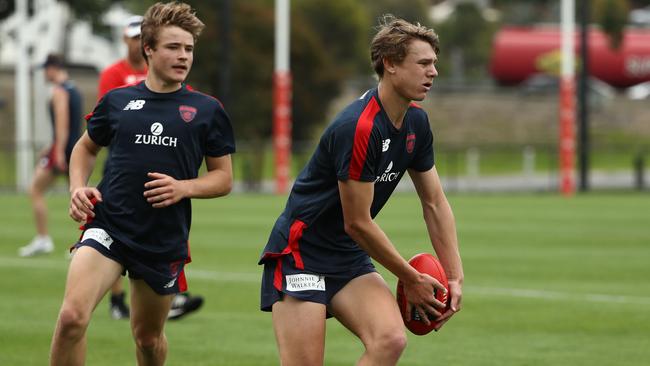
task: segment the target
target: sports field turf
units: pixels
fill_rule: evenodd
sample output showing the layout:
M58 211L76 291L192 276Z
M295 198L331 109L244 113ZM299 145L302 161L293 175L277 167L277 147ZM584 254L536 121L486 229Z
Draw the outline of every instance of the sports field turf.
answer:
M650 196L646 194L585 194L568 199L551 195L450 195L456 216L465 272L464 309L439 332L420 337L411 335L400 365L650 365ZM260 268L255 263L274 220L283 207L285 199L278 196L237 194L219 200L195 200L191 244L194 261L188 268L190 291L206 297L204 308L182 320L168 323L166 331L170 344L168 365L278 365L270 314L258 312ZM49 343L61 300L68 261L64 248L78 237L77 225L67 217L67 196L50 195L51 230L57 247L53 254L29 259L17 258L17 248L31 240L33 229L28 200L22 195L1 195L0 228L0 366L47 365ZM106 299L98 306L88 332L87 365L134 365L134 352L128 322L109 319ZM377 219L405 257L430 249L415 194L396 194ZM328 321L325 365L352 365L363 349L352 335L334 320ZM393 289L396 279L382 271Z

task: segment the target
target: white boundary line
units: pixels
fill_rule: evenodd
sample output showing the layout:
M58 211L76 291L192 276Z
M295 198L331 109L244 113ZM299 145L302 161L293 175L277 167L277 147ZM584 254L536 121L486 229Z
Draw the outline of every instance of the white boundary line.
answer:
M521 298L529 298L547 300L600 303L619 304L650 305L650 297L644 296L636 296L609 294L578 293L555 291L528 289L506 288L481 287L477 286L468 286L464 288L464 293L476 296L476 295L484 297L489 296L503 296Z
M516 288L504 288L480 286L465 286L464 290L465 296L496 297L528 298L555 301L561 301L618 304L641 305L650 305L650 296L636 296L609 294L577 293L545 290ZM261 279L261 265L258 272L228 272L199 269L193 269L189 266L187 272L188 279L222 282L255 283L259 283ZM59 260L44 258L32 258L0 257L0 268L28 268L50 270L67 271L68 264Z

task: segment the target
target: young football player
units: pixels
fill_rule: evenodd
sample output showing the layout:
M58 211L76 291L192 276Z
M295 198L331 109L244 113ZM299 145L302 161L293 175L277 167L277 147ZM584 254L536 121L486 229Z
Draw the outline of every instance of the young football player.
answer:
M123 32L123 40L127 48L127 56L110 65L100 73L98 87L98 101L109 91L118 87L133 85L146 79L147 73L147 64L141 50L141 32L142 16L135 15L127 18ZM168 315L168 319L179 319L199 309L202 305L204 300L202 296L192 295L187 291L176 295L172 302L172 306ZM130 312L125 300L126 296L122 283L122 279L120 277L110 288L109 314L114 319L128 319ZM104 165L104 173L109 169L108 160Z
M261 290L261 309L271 312L282 365L323 365L326 317L333 316L359 338L366 348L357 365L395 365L406 345L405 328L395 297L371 262L371 257L404 282L404 294L410 305L421 314L428 313L438 319L438 330L461 306L463 271L458 248L454 216L442 188L434 163L433 140L426 112L412 101L423 101L437 75L436 64L439 47L438 36L431 29L387 16L371 44L371 61L379 80L378 86L366 92L342 111L324 132L311 159L295 181L285 209L276 221L259 262L264 268ZM412 268L373 219L384 205L407 170L422 204L424 219L432 244L449 278L450 308L441 312L447 306L434 298L434 289L446 291L437 280Z
M189 262L188 238L191 220L191 198L211 198L228 194L232 185L231 155L235 149L233 134L229 119L220 103L216 99L188 89L183 83L192 67L194 45L204 25L196 16L189 5L179 2L155 3L145 13L141 29L142 51L148 65L147 80L136 85L111 90L101 99L88 119L87 130L73 149L70 167L70 217L86 224L70 264L63 302L52 341L51 365L80 365L84 363L86 348L85 335L93 310L112 284L123 274L128 273L131 292L131 326L136 348L136 357L138 365L163 365L167 355L167 343L164 328L174 295L187 289L183 266ZM110 145L110 167L97 188L86 186L100 147ZM198 177L199 169L204 159L208 171Z

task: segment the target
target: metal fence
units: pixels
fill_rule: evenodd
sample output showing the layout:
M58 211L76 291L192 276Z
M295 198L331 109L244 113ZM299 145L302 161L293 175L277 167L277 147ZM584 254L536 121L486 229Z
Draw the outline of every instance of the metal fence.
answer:
M436 165L446 190L452 192L552 192L558 190L557 160L557 146L544 144L521 145L445 146L437 146L435 151ZM594 146L590 158L590 170L588 181L590 189L647 190L650 177L647 171L650 148L621 145ZM237 153L233 157L233 165L236 191L274 192L274 165L271 143L250 143L240 140ZM36 143L31 143L21 147L17 147L12 141L0 140L0 191L19 191L16 180L16 152L18 148L30 149L34 152L34 166L38 157L38 151L43 147ZM296 142L293 149L291 176L295 177L307 162L315 146L314 142ZM90 184L97 184L101 178L101 167L106 155L101 152ZM67 191L67 179L61 178L55 184L54 190ZM400 190L413 190L407 175L397 188Z

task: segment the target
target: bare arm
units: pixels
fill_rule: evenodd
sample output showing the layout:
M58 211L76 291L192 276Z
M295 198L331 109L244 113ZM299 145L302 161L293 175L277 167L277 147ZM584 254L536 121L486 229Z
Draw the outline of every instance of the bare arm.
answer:
M230 155L218 157L206 157L206 164L208 172L198 178L186 180L177 180L172 177L161 173L153 172L147 173L152 180L146 183L144 195L154 208L160 208L169 206L176 203L184 198L209 198L227 195L232 190L232 164Z
M71 196L70 211L70 216L77 221L86 221L88 217L94 217L94 204L90 201L94 198L98 201L102 200L101 194L95 187L87 187L88 180L92 172L98 152L100 151L101 147L91 140L86 131L74 146L72 153L70 163L69 175Z
M422 205L424 219L432 245L446 272L449 283L451 299L450 309L442 316L439 322L439 327L443 325L454 313L460 310L462 297L462 287L464 276L461 258L459 252L455 221L451 207L443 191L437 171L435 167L425 172L419 172L409 169L409 173L417 191Z
M55 153L55 164L61 171L66 169L65 149L68 142L69 130L69 114L70 112L68 107L69 101L69 96L62 86L56 86L53 91L52 100L54 120L54 133L55 139L54 143Z
M425 274L420 273L412 267L408 263L399 253L386 235L371 217L370 210L374 194L374 183L362 182L351 180L339 181L339 188L343 212L346 233L363 249L374 259L404 282L405 286L405 294L409 303L413 304L421 314L430 313L437 317L441 314L434 307L443 308L446 306L433 297L434 287L444 291L444 287L436 280ZM410 306L408 306L406 316L410 317ZM425 323L430 321L424 317Z

